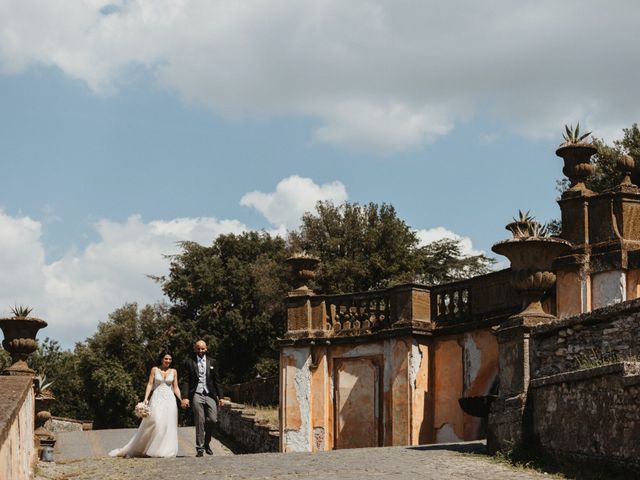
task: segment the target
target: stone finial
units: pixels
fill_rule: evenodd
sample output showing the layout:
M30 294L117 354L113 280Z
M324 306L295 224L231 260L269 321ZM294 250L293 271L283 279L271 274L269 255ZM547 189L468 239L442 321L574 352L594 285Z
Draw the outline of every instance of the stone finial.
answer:
M320 260L316 257L303 253L299 254L296 254L286 259L286 263L290 265L300 286L296 287L295 292L306 293L312 293L312 290L305 284L316 277L316 270Z
M623 185L632 185L631 178L631 174L635 166L635 162L634 158L629 155L625 154L621 154L617 160L617 164L618 168L622 171L624 176L620 184Z

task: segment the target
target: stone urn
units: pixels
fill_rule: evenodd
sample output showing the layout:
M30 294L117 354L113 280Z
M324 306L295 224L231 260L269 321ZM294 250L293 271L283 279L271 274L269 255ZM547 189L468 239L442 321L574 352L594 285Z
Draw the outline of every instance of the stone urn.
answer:
M294 290L297 292L311 292L310 288L305 285L316 277L316 270L320 260L316 257L305 254L297 254L286 259L286 262L291 268L296 277L296 281L301 285Z
M38 330L47 326L47 322L43 320L33 317L12 317L10 318L0 318L0 327L3 331L4 337L2 344L3 348L8 351L12 359L12 365L3 371L2 374L7 375L28 375L32 376L36 373L27 366L27 357L37 349L37 342L36 337Z
M589 143L584 143L574 143L562 144L556 151L556 155L562 158L564 162L563 174L569 178L570 182L570 187L568 192L591 192L584 184L587 177L593 173L594 169L590 159L597 151L596 147Z
M523 299L523 310L521 314L537 316L547 316L542 307L541 300L544 294L555 285L556 276L552 269L552 263L555 258L568 253L571 249L570 242L557 238L534 236L533 237L515 238L496 243L492 248L494 252L507 257L511 263L512 274L511 281L512 286L519 292Z
M46 422L50 420L52 415L51 415L50 410L52 405L55 401L55 397L51 392L47 390L36 396L35 401L35 410L36 414L35 423L35 429L34 434L41 440L54 440L53 434L46 429L45 426Z

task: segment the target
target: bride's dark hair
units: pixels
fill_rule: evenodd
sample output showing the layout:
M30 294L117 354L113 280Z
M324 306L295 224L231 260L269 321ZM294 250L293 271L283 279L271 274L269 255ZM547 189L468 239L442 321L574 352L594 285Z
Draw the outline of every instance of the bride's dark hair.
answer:
M161 365L162 361L166 355L167 355L171 356L172 362L173 364L173 355L170 351L165 349L166 350L162 350L158 356L156 361L156 365Z

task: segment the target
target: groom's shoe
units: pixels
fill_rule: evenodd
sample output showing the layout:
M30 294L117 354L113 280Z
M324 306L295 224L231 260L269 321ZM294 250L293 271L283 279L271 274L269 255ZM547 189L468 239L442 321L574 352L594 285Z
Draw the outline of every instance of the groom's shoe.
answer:
M211 448L209 447L211 446L206 446L205 449L206 454L209 455L213 455L213 452Z
M205 453L201 450L198 450L196 454L196 457L203 457L203 453Z

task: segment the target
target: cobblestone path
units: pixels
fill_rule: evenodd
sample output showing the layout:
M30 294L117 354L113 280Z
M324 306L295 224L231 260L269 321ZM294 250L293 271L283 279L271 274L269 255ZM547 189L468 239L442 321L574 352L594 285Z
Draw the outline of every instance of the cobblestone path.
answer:
M507 466L491 462L483 455L484 445L478 442L464 444L411 447L395 447L343 450L311 454L306 453L233 455L219 443L212 445L215 455L198 458L193 457L193 429L180 429L181 456L170 459L129 459L105 457L106 451L117 446L130 437L132 430L112 430L84 432L86 440L82 442L83 434L60 434L56 463L39 463L36 480L61 480L65 479L90 480L151 480L170 479L183 480L210 479L214 480L225 479L241 480L250 479L298 479L311 480L342 479L346 480L443 479L481 479L510 480L551 478L547 475L513 469ZM79 458L88 453L88 458Z

